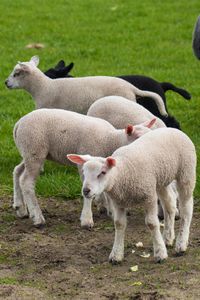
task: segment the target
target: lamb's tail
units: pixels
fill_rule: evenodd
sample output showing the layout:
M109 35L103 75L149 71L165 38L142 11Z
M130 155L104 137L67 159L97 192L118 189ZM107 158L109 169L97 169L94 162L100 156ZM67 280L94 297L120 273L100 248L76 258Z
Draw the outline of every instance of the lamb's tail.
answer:
M136 95L136 96L143 97L148 97L154 99L154 100L158 107L159 112L160 110L161 115L166 116L168 116L168 114L165 107L164 103L161 97L157 94L153 92L148 91L144 91L139 89L134 86L134 91ZM137 100L137 97L136 98Z
M195 55L198 58L196 59L200 59L200 16L199 16L196 22L193 33L193 38L192 43L193 51Z
M179 94L186 99L189 100L191 99L191 96L189 92L181 88L177 87L172 84L168 82L162 82L161 85L164 91L165 92L169 90L171 90Z

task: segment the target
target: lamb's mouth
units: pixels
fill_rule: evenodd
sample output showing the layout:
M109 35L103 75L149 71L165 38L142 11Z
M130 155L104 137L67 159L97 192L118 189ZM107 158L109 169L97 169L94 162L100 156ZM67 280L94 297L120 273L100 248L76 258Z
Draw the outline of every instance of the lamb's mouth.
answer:
M96 196L95 194L92 195L84 196L86 199L91 200L95 200Z

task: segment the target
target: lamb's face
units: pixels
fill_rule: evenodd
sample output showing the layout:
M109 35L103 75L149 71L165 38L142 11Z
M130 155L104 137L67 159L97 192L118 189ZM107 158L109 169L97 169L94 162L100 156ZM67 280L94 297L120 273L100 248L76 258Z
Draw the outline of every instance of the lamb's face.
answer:
M105 191L109 178L108 169L105 162L105 158L104 161L90 161L86 162L83 166L83 172L84 178L82 190L82 195L85 197L90 199L90 198L94 199L96 198Z
M23 88L25 85L25 77L29 74L31 73L31 69L36 67L37 66L39 62L39 58L37 56L33 56L29 62L20 62L16 65L11 73L5 82L6 86L10 89L14 89Z
M22 83L25 76L28 70L28 66L22 66L19 64L17 64L14 69L5 82L6 86L10 89L14 89L21 88L23 87Z
M93 157L89 155L78 155L70 154L72 155L67 155L68 159L77 164L82 165L83 165L82 170L84 179L83 182L82 190L82 194L85 198L92 199L98 199L98 195L99 196L105 191L109 184L110 178L110 174L111 168L115 166L116 162L114 158L110 157L106 158L98 157Z
M89 161L84 164L83 167L83 172L84 178L82 190L82 193L85 198L94 199L98 199L98 198L108 187L111 179L110 174L111 176L111 169L116 165L116 161L113 157L109 157L107 158L93 158Z

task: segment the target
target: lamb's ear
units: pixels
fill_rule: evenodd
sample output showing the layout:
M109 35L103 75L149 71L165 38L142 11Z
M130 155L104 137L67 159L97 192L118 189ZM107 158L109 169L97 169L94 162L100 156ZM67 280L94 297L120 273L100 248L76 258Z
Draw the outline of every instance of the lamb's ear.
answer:
M30 63L37 67L39 63L39 56L36 55L34 56L30 59Z
M64 68L65 67L65 63L64 60L60 60L56 66L55 65L55 70L59 70Z
M134 131L135 130L134 126L129 124L128 126L127 124L127 127L125 129L126 134L130 136L131 136L131 135Z
M70 72L74 65L73 61L72 63L70 63L67 67L66 65L65 70L68 74Z
M76 164L81 165L82 165L89 160L90 160L91 156L89 155L82 155L72 154L68 154L67 157L69 160Z
M154 118L149 121L146 121L146 122L141 125L144 125L146 127L150 128L153 127L154 123L155 124L157 120L157 118Z
M116 160L112 157L107 157L106 160L106 164L108 168L112 168L112 167L116 166Z

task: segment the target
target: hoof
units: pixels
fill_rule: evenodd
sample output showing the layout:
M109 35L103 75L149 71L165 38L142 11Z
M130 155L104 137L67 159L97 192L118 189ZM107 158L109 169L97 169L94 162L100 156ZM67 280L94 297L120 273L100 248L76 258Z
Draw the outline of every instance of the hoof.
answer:
M42 228L43 225L43 228L45 224L45 220L43 216L44 215L40 215L36 217L34 216L30 216L30 217L33 221L34 227L38 228Z
M185 253L185 251L179 251L181 252L176 252L175 256L178 257L180 257L184 255Z
M43 229L45 227L45 223L41 223L39 224L34 224L34 227L38 229Z
M159 264L161 264L165 263L166 259L167 258L162 259L159 257L157 258L155 258L155 262Z
M28 218L29 216L28 212L26 208L22 206L13 206L13 208L16 212L16 214L19 218L24 219L24 218Z
M85 229L90 230L94 227L94 223L93 220L87 221L84 220L83 222L81 219L81 227Z
M110 260L109 258L109 263L111 263L113 265L117 265L121 264L122 261L121 260L119 261L113 258L111 258Z
M88 225L81 225L81 229L82 227L83 229L91 231L92 230L94 225L90 225L92 224Z

